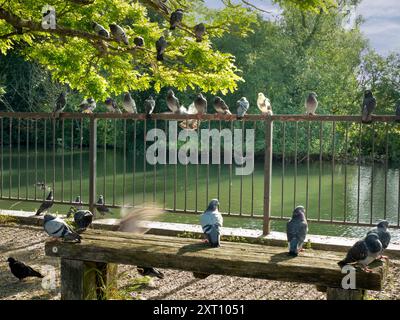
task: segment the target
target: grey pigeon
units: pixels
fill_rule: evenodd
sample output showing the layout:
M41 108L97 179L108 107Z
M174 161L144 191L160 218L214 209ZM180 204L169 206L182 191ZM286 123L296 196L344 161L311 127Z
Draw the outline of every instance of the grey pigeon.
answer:
M11 273L17 278L21 281L22 280L29 277L35 277L42 278L44 277L40 273L29 266L11 257L10 256L7 260Z
M245 115L249 108L249 103L246 97L242 97L241 99L237 101L237 115L238 119L242 119Z
M317 94L315 92L311 92L308 96L305 101L306 114L309 115L315 115L316 110L318 106Z
M177 26L179 26L181 23L183 19L183 11L182 9L178 9L172 13L170 17L170 30L175 30Z
M196 42L201 42L206 31L206 27L205 27L204 23L199 23L201 24L197 24L194 28L194 32L196 37Z
M168 43L165 38L166 37L162 36L156 41L157 59L159 61L163 61L164 59L164 54L166 49L168 45Z
M396 108L396 112L395 110L396 116L396 122L400 122L400 99L397 103Z
M74 221L79 229L80 230L84 230L88 228L91 224L93 220L93 214L88 210L79 210L74 213Z
M294 256L298 256L299 251L302 251L303 244L305 240L308 230L308 226L307 221L305 215L305 210L303 206L299 206L294 209L291 220L287 224L287 238L289 245L289 255Z
M146 99L144 103L146 116L149 117L154 111L156 104L156 103L152 95L150 95L148 99Z
M207 101L201 93L200 94L199 93L194 101L194 105L196 109L198 114L206 114L207 112L207 105L208 105Z
M116 103L112 98L108 97L105 101L106 106L109 112L114 113L121 113L121 112L118 107Z
M125 45L129 45L129 41L127 36L123 28L118 25L114 23L109 24L109 25L111 33L118 43L122 41Z
M231 113L228 106L223 99L217 96L214 101L214 107L217 112L217 113L231 115Z
M80 235L73 231L71 227L63 220L57 217L55 217L49 214L48 214L44 216L44 229L48 235L54 238L59 238L64 240L65 241L71 241L80 243L81 239Z
M152 267L142 267L138 266L137 269L138 273L143 276L158 277L156 278L162 279L164 278L164 274L160 271Z
M62 113L66 105L66 92L61 92L56 101L53 112L57 114Z
M89 98L83 100L78 107L82 113L93 113L96 107L96 103L94 99L93 98Z
M223 225L223 218L218 209L219 203L219 199L213 199L209 204L207 208L200 218L200 222L204 233L207 238L209 244L213 247L220 247L220 229Z
M92 26L95 32L100 36L107 38L111 37L110 36L109 32L101 25L95 22L93 22Z
M362 107L362 122L364 123L368 123L372 121L371 116L375 109L377 104L376 100L373 96L372 92L370 90L366 90L364 94L364 97Z
M176 113L176 114L180 112L180 104L179 100L175 95L173 91L173 90L169 89L167 94L166 101L168 108L172 111L170 112Z
M107 213L111 213L109 208L105 205L104 200L104 199L103 195L100 195L98 200L96 204L96 208L99 213L103 215L105 215Z
M366 238L358 241L351 247L347 253L346 257L341 261L337 263L341 268L347 264L359 264L365 271L370 272L370 271L367 267L368 265L378 258L383 248L378 236L376 233L369 233Z
M387 229L388 229L389 225L388 221L384 220L378 223L377 227L369 231L367 234L373 233L377 234L382 245L382 252L389 246L391 238L391 234L390 233ZM388 258L385 256L381 256L381 258Z
M35 215L37 216L45 212L52 207L54 203L53 197L53 193L54 192L50 191L46 199L41 205L37 211Z
M272 109L270 101L263 93L260 93L258 94L257 105L260 111L264 114L269 115L273 115Z
M139 47L143 47L145 43L143 38L139 36L138 36L136 37L135 37L133 41L136 46Z
M123 106L126 112L131 113L132 113L136 114L137 112L136 103L134 99L132 97L129 92L124 95Z

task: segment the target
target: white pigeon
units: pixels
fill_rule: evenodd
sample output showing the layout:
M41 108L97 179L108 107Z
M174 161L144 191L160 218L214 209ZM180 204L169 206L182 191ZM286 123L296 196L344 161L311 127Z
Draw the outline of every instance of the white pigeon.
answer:
M263 93L260 93L258 94L257 105L260 111L264 114L269 115L273 115L272 109L270 101Z
M199 127L201 122L200 120L190 119L188 120L182 121L179 125L182 129L193 130L197 130ZM197 114L198 112L197 107L196 109L195 104L194 102L186 109L185 107L181 106L179 110L180 114L184 114L191 115Z
M207 238L209 244L213 247L220 247L220 229L223 225L223 218L218 209L219 203L219 199L213 199L209 204L207 209L205 211L200 217L200 221L203 231Z

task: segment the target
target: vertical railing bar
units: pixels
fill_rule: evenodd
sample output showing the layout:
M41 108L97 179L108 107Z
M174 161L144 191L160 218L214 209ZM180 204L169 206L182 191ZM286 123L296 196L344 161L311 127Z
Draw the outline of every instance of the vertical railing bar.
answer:
M311 132L310 134L311 128L311 123L312 122L308 121L307 136L307 167L306 186L306 218L308 214L309 202L309 184L310 166L310 142Z
M173 210L176 211L177 207L177 160L174 165L174 185L173 206ZM196 181L196 203L197 201L197 179Z
M197 159L196 166L196 171L195 188L195 212L198 213L198 204L199 206L198 200L199 196L198 195L198 189L199 171L199 162ZM198 122L199 127L198 129L200 133L200 122Z
M386 123L385 126L385 177L384 196L384 218L386 221L387 217L387 197L388 183L387 179L388 173L388 160L389 156L388 151L388 136L389 132L388 131L388 123Z
M361 159L362 153L361 155L362 149L362 125L360 122L359 127L359 145L358 168L358 179L357 184L358 182L357 201L357 223L359 223L360 219L360 198L361 172Z
M3 144L3 119L1 116L0 121L0 153L1 151L0 158L0 198L3 198L3 151L4 153Z
M28 188L29 182L29 141L30 135L29 137L30 123L30 119L26 119L26 126L27 124L26 131L26 169L25 178L26 192L25 190L26 196L26 200L30 199L29 198L29 186Z
M65 154L64 148L65 150L65 141L64 143L65 136L65 132L64 134L65 128L65 120L63 119L61 120L61 124L62 130L61 128L62 138L61 136L62 142L62 152L61 157L62 157L61 161L62 169L61 176L62 174L61 185L61 201L64 202L64 188L65 170L65 164L64 160Z
M220 189L221 173L221 163L222 159L220 159L218 166L218 176L217 180L218 178L217 185L217 191L218 199L220 199ZM221 134L222 128L222 122L223 121L219 120L219 130Z
M251 185L252 183L251 192L251 217L255 216L254 215L254 174L255 170L254 168L251 177ZM257 122L255 121L254 120L253 125L254 134L256 137Z
M370 199L371 197L370 204L370 224L372 224L373 220L373 203L374 185L375 165L374 152L375 154L375 123L372 123L371 129L372 131L372 145L371 158L372 162L371 171L371 190Z
M347 218L347 175L348 155L348 138L349 124L350 123L346 122L345 133L345 151L344 178L344 220L342 221L346 222Z
M80 121L80 188L79 195L81 198L81 202L82 200L82 196L83 198L82 191L83 171L83 118L81 118Z
M126 139L127 127L127 121L125 118L123 121L123 136L124 134L123 141L123 174L122 199L123 206L125 206L125 197L126 179L126 155L127 155L126 151L127 143Z
M206 199L205 203L208 203L209 201L209 182L210 166L212 164L208 164L210 165L207 165L207 169L206 184ZM208 120L208 127L209 133L211 128L210 125L210 120Z
M157 163L155 163L153 169L154 169L153 174L153 205L156 206L156 202L157 188L157 184L156 186L157 180ZM156 131L157 129L157 121L155 118L154 123L154 127Z
M297 170L298 152L298 121L296 121L295 124L295 151L294 170L294 193L293 198L294 196L294 202L293 207L295 207L297 206L296 201L297 183Z
M164 174L163 191L163 208L165 211L166 207L166 197L167 179L167 175L168 161L166 161L164 167ZM164 124L166 136L167 142L168 140L168 129L169 123L166 119L164 122Z
M137 129L137 120L134 120L134 124L133 143L133 171L132 169L133 175L133 199L132 197L133 203L133 207L137 206L136 205L136 147L137 141L136 143L137 135L136 131Z
M232 214L231 213L231 209L232 191L232 166L233 158L232 158L231 158L229 163L229 193L228 210L228 215ZM231 120L230 127L230 129L232 133L234 132L233 127L233 120ZM231 156L233 157L233 155Z
M96 205L96 186L97 164L97 119L91 116L89 126L89 161L90 165L89 168L89 209L91 212L95 212Z
M20 142L21 122L21 118L18 118L18 125L17 130L18 128L17 135L17 143L18 157L17 155L18 163L18 184L17 195L17 199L20 199L20 191L21 173L21 165L20 161L21 159L20 155L21 153L20 146Z
M322 175L323 155L323 123L324 122L320 121L319 136L319 144L320 142L319 149L319 182L318 189L319 187L318 196L318 221L320 221L321 217L321 204L322 184Z
M114 130L113 149L113 181L112 186L113 184L112 193L113 191L112 202L113 206L115 206L116 202L116 150L117 138L116 140L117 132L117 121L118 120L114 119Z
M243 210L242 212L243 206L243 175L240 175L240 198L239 215L242 216ZM245 120L243 120L242 123L242 136L241 141L242 147L243 149L244 140L245 124Z
M108 119L104 120L105 124L104 126L103 145L103 195L104 199L107 199L107 194L106 196L107 190L106 186L107 172L107 137L108 123Z
M55 189L56 171L56 120L57 119L53 118L52 125L52 142L53 146L52 155L52 166L53 176L52 183L53 197L55 197Z
M188 168L189 164L185 165L185 173L184 188L185 192L183 193L185 194L184 199L184 212L187 212L187 193L188 177Z
M37 122L38 124L38 119L35 119L35 180L34 197L36 201L37 199L37 189L36 185L38 178L38 164L37 166L38 160L38 127Z
M273 146L273 124L272 120L268 119L265 122L265 149L264 172L264 201L263 224L263 235L268 235L270 232L271 203L272 178L272 168Z
M10 118L9 125L9 198L11 199L12 181L12 118Z
M71 133L70 131L71 137L71 145L70 164L70 198L71 202L75 200L75 196L73 193L73 189L74 171L74 165L73 167L74 159L74 121L72 118L71 123Z
M336 123L334 120L332 123L332 157L331 176L331 222L333 221L334 205L334 180L335 160L335 143L336 127Z
M145 118L144 122L143 139L143 205L145 204L146 200L146 182L147 184L146 177L146 139L147 125L147 121Z
M282 121L282 163L281 182L281 218L283 218L284 214L284 189L285 169L285 162L286 142L286 122Z

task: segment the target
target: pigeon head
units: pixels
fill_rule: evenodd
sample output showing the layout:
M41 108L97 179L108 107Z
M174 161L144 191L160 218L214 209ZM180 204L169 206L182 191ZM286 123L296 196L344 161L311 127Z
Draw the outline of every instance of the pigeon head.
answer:
M298 206L294 209L292 217L296 219L300 219L304 220L305 218L305 208L302 206Z
M124 101L130 101L131 97L130 93L128 91L124 96Z
M87 102L90 104L94 102L94 99L91 97L87 99Z
M219 204L219 200L218 199L215 199L211 200L211 201L208 206L207 211L214 211L218 208Z
M55 217L49 214L46 214L44 217L44 223L45 223L47 222L55 219Z
M368 250L374 253L378 252L382 250L382 244L379 239L378 235L375 233L369 233L365 239L365 242L368 248Z
M366 98L370 98L373 97L372 92L371 90L366 90L364 94L364 95Z
M222 102L222 99L220 97L216 96L214 100L215 103L217 104Z
M111 31L114 32L117 30L117 25L114 23L110 23L109 26Z
M245 101L243 102L247 101L247 98L246 97L242 97L240 100L241 101Z
M258 97L263 98L265 96L261 91L258 95Z
M316 93L314 92L310 92L309 95L309 97L312 97L317 98L318 97Z
M105 100L105 104L110 105L112 105L113 101L113 99L109 97Z
M377 226L378 229L382 229L386 230L389 226L389 222L385 220L381 221L380 221Z
M77 196L75 200L76 203L80 203L81 201L81 200L80 196Z
M11 264L15 263L16 260L14 258L10 257L7 259L7 262L11 263Z
M105 200L104 199L103 195L100 195L98 201L98 203L102 202L101 203Z

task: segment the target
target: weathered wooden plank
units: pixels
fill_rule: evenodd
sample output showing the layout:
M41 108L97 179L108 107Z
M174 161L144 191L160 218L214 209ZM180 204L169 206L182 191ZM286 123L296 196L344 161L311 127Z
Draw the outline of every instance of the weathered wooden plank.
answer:
M327 300L366 300L367 298L367 290L347 290L339 288L327 288L326 292L327 296Z

